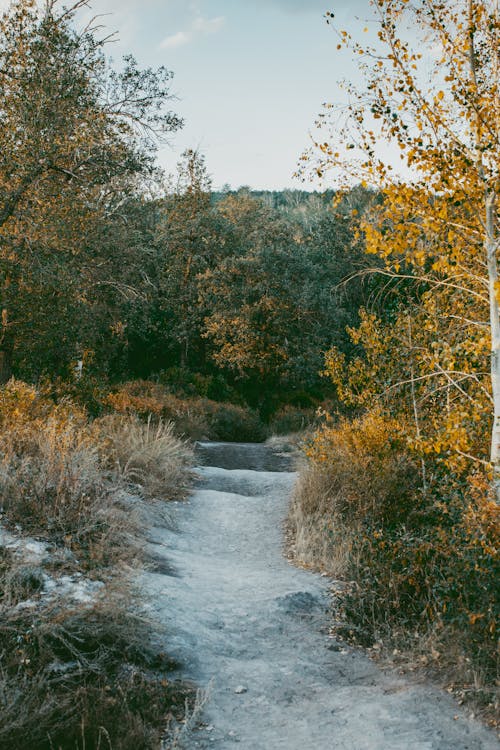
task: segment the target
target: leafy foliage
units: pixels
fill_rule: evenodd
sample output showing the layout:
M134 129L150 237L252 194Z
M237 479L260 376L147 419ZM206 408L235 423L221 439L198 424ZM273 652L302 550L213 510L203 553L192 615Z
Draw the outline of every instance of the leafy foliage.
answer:
M334 382L340 401L363 416L321 429L309 449L311 475L298 498L294 518L324 538L326 547L336 542L345 554L330 557L354 583L344 600L348 616L368 643L379 638L397 643L402 634L415 645L415 633L434 642L437 659L458 655L454 678L490 691L497 674L496 635L499 596L492 578L498 566L499 490L498 417L500 402L498 370L500 318L498 303L498 130L490 124L498 119L498 15L491 2L424 2L414 5L398 0L382 0L374 4L379 44L369 46L338 29L339 47L349 47L360 61L365 87L349 87L351 96L344 120L336 119L330 135L316 143L318 158L312 167L321 173L336 167L344 186L354 179L377 187L380 195L360 220L366 251L376 259L373 270L381 280L371 301L361 309L358 324L347 328L353 348L333 346L326 355L324 374ZM377 147L381 140L398 148L407 172L403 180ZM327 128L336 109L330 106L320 119L319 128ZM460 632L460 649L452 642Z
M352 582L342 600L346 619L345 631L353 633L365 644L382 641L388 647L415 648L419 639L427 639L436 655L454 653L454 681L477 685L486 701L493 700L497 670L497 633L498 591L493 582L498 574L498 509L491 495L487 476L478 471L459 484L434 460L427 493L422 492L418 456L405 439L406 425L399 420L371 411L353 421L343 420L338 424L327 424L316 432L308 446L309 468L299 484L290 513L290 527L294 537L297 559L323 568Z

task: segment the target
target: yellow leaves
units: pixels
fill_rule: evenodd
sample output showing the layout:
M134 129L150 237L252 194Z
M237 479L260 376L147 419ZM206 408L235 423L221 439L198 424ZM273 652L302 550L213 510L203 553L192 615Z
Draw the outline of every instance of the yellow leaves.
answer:
M500 304L500 281L496 280L494 284L494 290L496 299Z
M485 617L485 613L470 613L469 616L469 621L471 625L473 625L477 622Z

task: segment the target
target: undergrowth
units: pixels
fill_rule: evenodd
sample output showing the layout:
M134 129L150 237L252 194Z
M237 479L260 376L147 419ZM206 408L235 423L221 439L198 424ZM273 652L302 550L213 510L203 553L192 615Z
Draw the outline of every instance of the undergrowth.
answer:
M345 619L344 634L360 643L389 653L403 653L407 664L425 666L458 692L462 699L472 699L490 720L498 712L498 672L497 633L499 604L498 575L499 510L489 494L489 477L478 471L453 478L435 461L428 460L427 486L423 492L417 457L410 451L404 436L405 426L374 411L350 422L345 419L324 426L316 432L306 448L307 456L290 509L289 520L293 553L297 561L347 581L340 603Z
M0 747L10 750L54 750L71 750L88 748L119 748L123 750L151 750L158 747L169 721L182 718L189 691L184 686L168 681L170 663L152 644L152 626L128 611L126 602L112 597L85 609L31 601L23 607L0 604L0 652L2 656L2 669L0 673Z
M198 397L182 398L169 392L165 386L155 382L137 380L117 386L105 399L105 405L122 414L137 416L143 419L163 420L174 424L173 428L177 435L195 440L205 439L229 441L240 441L259 442L265 439L267 431L256 412L247 407L237 404L216 402L207 398Z
M148 499L177 499L185 496L191 477L191 449L174 434L171 423L140 422L135 416L111 415L90 422L84 409L67 400L56 403L25 383L12 381L0 390L0 490L1 522L19 539L27 535L47 543L47 559L27 564L20 548L0 548L0 748L11 750L91 750L117 748L124 750L158 750L168 723L183 716L188 689L168 679L169 661L154 644L158 626L140 616L140 600L134 600L127 570L138 570L143 542L141 516L132 492ZM60 572L77 588L87 576L98 580L93 596L80 601L56 590ZM57 558L55 551L68 553Z

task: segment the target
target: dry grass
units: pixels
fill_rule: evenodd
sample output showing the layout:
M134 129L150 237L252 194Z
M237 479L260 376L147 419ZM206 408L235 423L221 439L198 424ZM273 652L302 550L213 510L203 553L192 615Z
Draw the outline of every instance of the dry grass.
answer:
M111 415L89 424L84 413L67 403L59 406L44 402L30 387L15 383L0 392L0 426L2 430L2 443L0 451L0 506L6 522L20 526L23 531L49 539L58 545L70 548L87 569L98 568L134 559L138 547L136 540L141 528L139 515L124 496L123 489L136 491L139 484L142 496L166 499L180 499L187 493L191 478L192 451L188 444L174 435L172 424L160 420L154 425L150 418L145 424L135 417Z
M122 750L158 750L166 726L173 717L182 718L189 691L168 679L169 661L152 645L153 625L129 612L123 591L121 596L101 600L91 607L74 609L62 603L21 607L0 604L0 651L2 658L0 677L0 749L5 750L92 750L114 748Z
M180 439L174 433L174 426L172 422L165 422L161 419L154 423L150 415L145 423L135 417L129 416L111 415L95 421L91 432L96 438L103 463L125 483L139 484L144 495L151 498L174 499L181 499L188 490L191 477L190 467L193 460L193 451L186 441Z
M51 542L52 556L36 564L26 564L21 553L0 548L0 750L159 750L168 724L183 717L190 690L169 680L170 663L154 644L158 626L139 617L140 600L133 597L124 565L138 565L138 548L143 545L141 522L129 485L140 483L146 496L183 497L189 484L191 452L185 443L172 435L172 427L161 422L155 426L125 417L109 417L90 425L84 412L67 402L56 405L23 383L13 382L0 390L0 502L3 522L20 534L29 534ZM77 588L90 574L106 584L92 584L90 603L72 602L69 595L60 593L53 577L48 587L47 573L57 578L61 564L79 574Z
M139 530L138 518L121 504L116 484L111 483L103 474L98 451L85 426L71 419L60 420L52 416L45 420L39 420L4 430L0 460L0 501L5 521L20 526L24 532L43 537L72 550L86 569L108 566L120 560L133 558L136 548L133 541Z
M148 381L137 380L119 385L105 400L104 405L121 414L137 416L145 420L151 415L155 421L162 419L166 422L172 422L177 435L195 440L208 439L216 440L260 442L267 436L267 431L256 413L246 407L230 403L220 403L207 398L192 396L188 398L181 398L169 392L165 386Z
M361 525L368 517L376 523L397 523L412 502L418 478L414 463L399 448L405 443L401 438L401 425L373 413L351 425L346 419L336 425L326 424L319 430L305 438L303 447L309 462L303 455L300 467L300 476L294 492L288 518L288 523L294 558L302 564L325 571L334 577L343 578L356 566L354 541L359 534Z
M495 633L498 604L497 571L498 508L492 509L486 493L487 484L473 478L479 489L477 495L436 470L432 491L421 493L415 461L401 437L401 426L374 413L355 420L322 427L306 448L307 454L290 508L288 523L292 555L298 563L326 572L345 581L337 600L335 618L344 622L337 632L385 657L396 653L399 669L424 670L489 721L498 716L498 654Z
M352 531L345 528L340 517L335 512L335 486L328 473L322 471L316 467L303 465L298 481L295 487L287 521L287 525L291 541L291 552L294 559L303 566L323 571L336 578L343 578L346 574L352 550Z

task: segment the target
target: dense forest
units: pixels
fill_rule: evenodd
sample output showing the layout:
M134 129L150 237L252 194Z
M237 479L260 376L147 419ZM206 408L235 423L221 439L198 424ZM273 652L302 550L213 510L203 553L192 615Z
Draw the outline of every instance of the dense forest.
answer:
M464 700L471 695L490 720L497 706L498 500L500 493L500 338L497 205L499 186L498 18L485 2L470 2L465 10L430 0L410 11L428 43L443 47L433 90L421 87L420 56L403 37L404 0L380 1L380 40L389 56L362 45L340 30L339 41L362 59L366 90L353 99L343 128L328 109L319 126L334 125L303 158L301 169L323 175L333 168L347 176L325 192L214 189L203 153L188 149L171 175L158 168L156 149L184 125L176 113L169 69L140 69L132 55L112 67L97 27L78 31L75 19L83 0L66 10L52 0L40 11L32 0L17 0L0 22L0 428L0 492L2 522L72 550L86 574L100 565L115 580L124 558L116 513L89 527L97 507L110 501L109 478L129 484L158 480L150 492L180 498L188 491L190 453L184 439L263 440L273 434L301 433L303 468L288 520L296 561L349 581L342 603L346 638L391 653L419 653L420 662L442 672ZM41 692L34 697L27 691L48 672L39 643L62 642L59 613L46 614L58 635L47 636L44 624L15 620L10 557L1 553L0 606L11 608L7 625L0 628L2 694L17 692L70 747L99 747L95 726L119 724L120 697L104 717L93 715L95 696L110 688L99 678L77 709L90 718L82 740L48 709ZM13 721L19 704L0 700L0 747L22 748L22 733L33 731L32 748L53 747L48 731ZM135 466L125 448L132 432L144 448L153 426L158 450L169 444L173 463L142 458ZM412 176L398 180L375 149L381 135L396 143ZM109 627L111 639L129 638L108 613L97 627L93 613L90 638ZM39 635L24 640L19 663L12 656L12 624ZM74 635L68 664L90 623L75 624L73 612L64 631ZM83 480L82 450L96 471L93 484ZM160 747L132 736L119 747ZM144 676L155 659L143 655ZM145 680L152 695L162 686ZM151 716L148 726L157 726L162 716ZM119 671L113 650L110 671Z
M38 252L36 270L31 265L34 249L22 248L16 236L3 259L3 304L2 355L4 382L13 374L31 382L58 382L62 390L104 389L131 379L154 380L179 391L252 406L265 420L282 405L291 404L301 407L315 406L334 391L320 375L325 351L335 344L347 353L352 349L345 325L357 323L360 303L369 293L370 284L356 279L348 286L341 283L366 265L350 209L355 203L361 214L375 200L372 192L361 189L353 190L334 211L330 195L288 192L263 195L244 189L213 194L202 154L189 150L171 180L155 174L155 197L149 197L128 182L107 187L114 192L91 218L73 217L80 248L76 254L66 234L70 229L67 213L63 222L48 207L42 222L51 239L43 254ZM56 190L61 171L46 176L48 190ZM40 217L24 216L24 203L17 210L22 220L40 222ZM74 208L70 177L64 177L69 200ZM103 185L99 182L92 188L102 196Z

